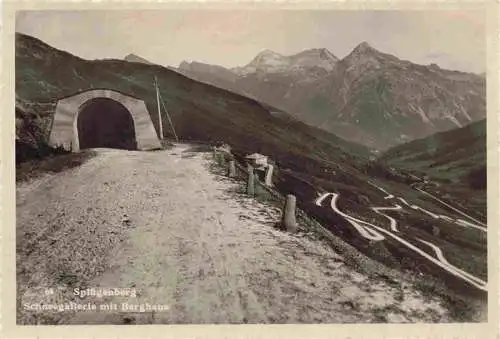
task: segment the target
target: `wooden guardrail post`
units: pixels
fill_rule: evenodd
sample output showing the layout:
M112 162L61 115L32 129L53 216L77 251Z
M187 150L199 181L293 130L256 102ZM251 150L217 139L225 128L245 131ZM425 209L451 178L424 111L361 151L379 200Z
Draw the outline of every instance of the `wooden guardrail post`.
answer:
M236 176L236 168L234 159L229 161L228 170L228 177L233 178Z
M296 215L296 197L290 194L286 196L286 200L283 211L282 220L282 228L294 234L297 230Z
M249 164L247 166L248 175L247 190L247 194L250 196L254 196L255 194L255 177L253 165Z
M273 186L272 185L273 166L274 165L269 164L267 167L265 179L265 185L269 187Z

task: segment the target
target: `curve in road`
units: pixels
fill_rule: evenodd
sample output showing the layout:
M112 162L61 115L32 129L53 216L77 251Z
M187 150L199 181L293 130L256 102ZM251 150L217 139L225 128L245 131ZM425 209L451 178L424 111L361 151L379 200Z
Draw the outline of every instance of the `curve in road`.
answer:
M322 201L332 194L331 208L337 213L346 219L361 235L367 239L374 241L380 241L386 238L371 228L364 225L371 225L371 224L361 220L348 215L339 210L336 205L339 195L335 193L326 193L316 199L315 204L318 206L322 206Z
M417 205L411 204L408 201L401 197L397 197L397 199L407 206L415 210L418 210L436 219L440 219L457 225L463 227L474 228L479 230L483 232L487 232L487 228L461 219L454 219L446 215L436 214L425 209ZM435 197L428 193L416 187L412 186L415 189L430 196L452 209L463 215L467 216L468 215L456 209ZM395 197L391 194L384 189L378 186L371 182L368 183L377 188L388 195L383 199L390 199ZM476 220L471 217L473 220Z
M343 217L352 225L356 228L361 235L370 240L380 241L385 239L384 235L388 236L397 241L401 244L412 250L446 271L459 278L484 291L487 291L487 283L479 278L472 275L452 265L445 259L441 249L437 246L429 242L425 242L417 238L420 241L431 247L434 251L437 258L435 258L421 249L406 240L383 228L365 221L355 218L344 213L338 209L337 204L339 194L331 192L324 193L314 201L317 206L322 206L322 203L327 197L332 196L330 207L337 213ZM383 209L397 209L397 207L374 207L375 211ZM391 229L397 228L397 222L391 217Z
M372 207L372 210L381 215L389 219L390 220L390 224L391 230L395 232L399 232L397 228L397 221L393 218L384 213L383 213L379 211L388 210L393 210L398 211L396 210L400 210L403 208L399 205L394 206L396 207Z
M474 276L454 266L448 262L444 255L442 251L439 247L432 243L418 238L415 238L419 241L427 245L432 248L436 255L437 259L441 261L443 264L456 271L481 285L486 285L486 282L481 279Z
M484 227L488 226L484 223L474 218L462 211L450 205L442 200L427 192L417 187L415 187L416 190L428 196L444 205L465 217L475 222Z

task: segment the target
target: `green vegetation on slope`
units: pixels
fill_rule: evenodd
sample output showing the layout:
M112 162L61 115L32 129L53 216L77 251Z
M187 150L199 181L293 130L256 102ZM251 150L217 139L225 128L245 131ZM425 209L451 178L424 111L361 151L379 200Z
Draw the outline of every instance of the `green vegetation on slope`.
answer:
M486 119L479 121L455 130L439 133L423 139L416 140L406 144L398 146L387 151L380 157L380 161L396 167L405 168L438 179L448 180L457 183L470 173L484 167L486 162Z
M426 185L427 190L438 194L446 200L451 201L465 209L471 214L486 219L486 186L487 182L486 167L486 119L479 121L458 129L437 134L392 148L383 154L379 159L379 164L391 166L397 169L407 171L421 178L426 177L434 185Z
M303 159L302 163L313 164L324 160L332 162L341 162L353 152L363 157L369 154L367 149L326 134L297 121L270 114L269 110L256 101L209 85L197 82L164 67L116 60L105 60L87 61L55 49L32 37L16 34L16 94L20 102L55 102L60 98L93 88L108 88L143 99L146 103L154 123L157 128L156 101L153 79L157 77L161 93L165 101L177 133L182 140L202 141L211 143L221 141L227 142L242 152L262 152L285 162L291 154ZM166 138L173 136L165 115L163 130ZM29 115L20 110L19 120L32 120ZM43 118L50 119L54 112L45 112Z

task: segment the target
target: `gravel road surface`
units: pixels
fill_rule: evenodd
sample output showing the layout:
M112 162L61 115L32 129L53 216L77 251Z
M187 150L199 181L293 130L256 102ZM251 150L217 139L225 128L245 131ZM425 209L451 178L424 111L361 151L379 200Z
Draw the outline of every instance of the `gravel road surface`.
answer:
M424 297L407 284L376 281L361 274L345 264L342 256L320 241L301 233L293 235L277 230L272 226L280 217L280 211L264 205L237 192L240 183L210 171L211 155L192 151L189 145L178 144L170 150L151 152L137 152L103 149L96 149L97 155L80 166L61 173L48 175L17 185L17 261L19 300L23 303L36 301L29 291L42 287L87 287L134 288L137 292L136 297L111 297L82 299L96 304L115 303L119 309L114 311L41 313L18 307L18 322L90 324L101 323L327 323L449 321L447 312L437 301ZM155 312L120 312L125 304L166 308Z

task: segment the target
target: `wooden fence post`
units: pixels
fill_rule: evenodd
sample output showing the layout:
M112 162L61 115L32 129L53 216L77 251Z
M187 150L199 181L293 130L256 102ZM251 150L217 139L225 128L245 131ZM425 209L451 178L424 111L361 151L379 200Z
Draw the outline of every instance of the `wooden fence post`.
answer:
M247 194L250 196L254 196L255 194L255 178L254 169L252 165L250 164L247 165L248 175L247 190Z
M296 217L295 213L296 211L296 198L295 196L290 194L286 196L286 200L283 212L282 221L282 228L294 234L297 230Z
M273 166L274 165L269 164L266 171L265 181L265 185L269 187L273 186L272 185Z
M229 161L228 170L228 177L233 178L236 176L236 168L234 159Z

